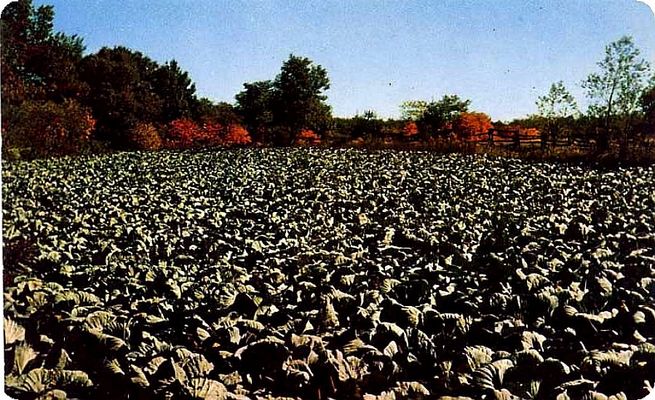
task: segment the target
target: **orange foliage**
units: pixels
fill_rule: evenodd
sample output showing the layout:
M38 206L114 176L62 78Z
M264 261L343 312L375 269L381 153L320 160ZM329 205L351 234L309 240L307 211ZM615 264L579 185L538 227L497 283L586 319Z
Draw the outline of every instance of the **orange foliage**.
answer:
M230 124L227 128L226 137L225 135L224 143L227 145L242 145L251 144L252 140L247 130L242 126L238 124Z
M412 137L418 134L418 128L416 123L412 121L409 121L404 125L403 130L403 135L406 137Z
M540 136L540 132L538 129L534 128L533 128L522 129L521 133L527 136L535 137L539 137Z
M297 137L296 140L296 144L301 145L316 145L320 144L320 137L313 131L309 129L303 129Z
M460 137L466 139L478 139L471 137L478 135L489 132L487 131L493 127L490 117L484 113L476 112L466 112L461 114L455 122L455 133Z
M151 123L140 123L135 124L137 125L129 131L130 136L129 140L137 149L144 150L156 150L162 147L162 140L156 128Z
M251 144L252 140L247 130L242 126L238 124L232 124L225 126L218 123L210 122L205 122L200 126L194 122L188 119L178 119L169 123L167 131L168 146L175 148L185 148L203 146L214 146L223 145L227 146Z
M195 144L203 135L201 128L194 122L185 118L181 118L170 122L167 131L167 138L171 147L176 148L188 148Z
M89 140L94 131L96 122L89 110L73 100L66 100L62 103L30 101L23 102L20 106L14 107L7 111L3 110L3 120L2 139L4 150L8 150L12 148L25 150L30 152L29 156L38 157L53 154L74 154L80 151Z

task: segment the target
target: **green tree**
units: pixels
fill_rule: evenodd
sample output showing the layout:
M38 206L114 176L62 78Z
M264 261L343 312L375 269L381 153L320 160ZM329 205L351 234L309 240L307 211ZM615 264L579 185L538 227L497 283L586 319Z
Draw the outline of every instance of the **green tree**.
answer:
M642 95L640 101L643 114L643 127L642 131L649 133L655 133L655 74L653 74L647 88Z
M323 92L330 87L327 71L321 65L314 65L312 61L307 58L290 55L289 59L284 62L280 71L273 83L274 94L273 99L273 122L278 130L276 140L277 144L287 144L292 143L298 133L303 129L310 129L317 132L323 130L329 123L331 116L331 108L325 103L326 97Z
M232 124L241 124L242 122L240 117L236 109L232 104L225 102L214 103L209 98L201 98L197 100L193 115L194 119L202 123L217 123L226 126Z
M549 91L546 95L539 97L536 103L539 116L544 119L545 125L542 129L542 147L545 147L548 134L552 143L556 142L562 132L579 112L575 99L566 88L561 80L560 81L552 84Z
M614 130L618 130L623 133L622 138L623 148L626 144L632 120L640 109L640 99L647 86L649 76L650 66L648 62L640 57L640 52L631 37L625 36L606 46L604 59L597 63L600 71L590 74L582 84L591 103L588 110L590 115L600 119L603 125L598 140L599 149L607 149Z
M120 148L129 147L128 132L139 122L153 123L161 121L163 113L163 102L157 93L155 75L160 67L155 62L142 54L123 47L108 48L104 47L96 54L89 55L83 59L81 67L81 75L90 88L89 93L85 100L92 109L97 122L98 139L107 140L113 147Z
M54 10L52 6L41 6L35 9L30 0L19 0L9 4L3 9L1 19L2 86L2 105L18 104L27 99L43 101L50 100L60 102L69 97L77 97L85 91L85 87L79 79L77 67L82 57L84 48L82 39L74 35L70 36L53 31Z
M268 141L267 135L271 128L273 121L273 103L274 91L272 81L269 80L243 84L245 89L236 95L236 111L242 119L247 129L251 134L255 142L259 142Z
M427 101L419 100L415 100L413 101L406 101L401 104L401 115L402 119L417 122L422 118L426 111L429 103Z
M187 118L191 116L196 106L197 100L195 92L196 88L187 72L182 70L174 59L158 68L153 77L154 81L152 85L162 102L162 107L160 119L165 122L171 121L180 118Z
M422 135L426 137L437 135L443 135L451 132L453 124L462 113L467 112L470 104L470 100L462 100L458 95L445 95L439 100L434 100L430 102L420 101L408 101L401 104L401 112L404 118L416 122Z
M360 137L368 140L381 139L382 135L383 122L374 111L369 110L360 115L358 114L353 117L352 136L355 138Z

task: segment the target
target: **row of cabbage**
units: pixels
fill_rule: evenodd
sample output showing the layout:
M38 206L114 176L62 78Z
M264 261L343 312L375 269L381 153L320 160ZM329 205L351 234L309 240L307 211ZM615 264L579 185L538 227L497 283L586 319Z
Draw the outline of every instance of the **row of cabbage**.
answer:
M197 399L316 398L415 399L419 398L630 399L644 396L655 381L655 167L605 170L486 157L409 152L291 149L243 149L218 152L121 153L112 155L4 164L3 175L5 390L19 399L107 398L193 398Z

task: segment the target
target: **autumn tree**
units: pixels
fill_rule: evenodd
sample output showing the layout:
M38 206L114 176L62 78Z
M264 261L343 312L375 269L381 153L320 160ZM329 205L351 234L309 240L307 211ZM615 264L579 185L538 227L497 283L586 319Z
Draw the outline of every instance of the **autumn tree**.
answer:
M411 138L415 137L418 133L418 127L415 121L410 120L405 123L403 127L403 136L407 138Z
M308 129L303 129L297 136L295 140L295 144L303 146L311 146L320 144L321 140L319 136L313 131Z
M246 145L251 143L252 139L248 131L242 126L238 124L232 124L227 126L227 131L224 140L224 144L228 146L241 145Z
M454 130L457 135L464 139L468 139L476 135L488 132L493 126L491 122L491 118L486 114L481 112L462 112L454 122Z
M627 140L633 119L640 110L640 100L648 84L650 65L646 60L640 57L640 51L635 45L631 37L625 36L605 47L605 57L597 64L600 71L590 74L581 85L586 89L590 104L588 110L590 115L602 121L602 129L598 141L599 148L607 149L609 145L609 140L615 130L622 132L623 149L627 144Z
M401 104L401 113L405 119L411 120L416 122L422 135L426 137L449 134L452 130L453 124L461 113L467 112L470 104L470 100L462 100L458 95L445 95L439 100L434 100L429 102L421 101L409 101Z
M559 81L551 85L549 92L545 95L539 97L536 103L539 115L544 121L546 126L542 127L542 133L548 133L553 144L556 143L560 135L565 128L578 113L578 108L575 99L566 88L563 82ZM545 147L547 139L546 134L542 139L542 147Z
M88 109L72 99L67 99L60 103L49 100L45 102L30 100L22 102L19 106L3 111L3 127L2 142L4 155L15 152L12 156L31 158L52 155L64 155L77 153L83 149L93 133L96 122Z
M150 123L139 122L129 131L129 139L132 146L133 147L139 150L157 150L161 148L163 144L159 133L156 127Z

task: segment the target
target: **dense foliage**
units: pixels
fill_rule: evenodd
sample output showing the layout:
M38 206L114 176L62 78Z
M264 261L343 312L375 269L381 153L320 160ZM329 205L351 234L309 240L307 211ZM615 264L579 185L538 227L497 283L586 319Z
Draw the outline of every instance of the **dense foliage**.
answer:
M298 136L305 130L311 130L315 132L325 132L329 126L329 122L331 118L331 108L325 103L326 97L323 92L329 88L329 79L326 71L321 65L316 65L307 58L291 55L283 64L280 72L273 81L263 81L244 84L244 90L236 95L237 109L249 129L256 133L257 140L278 145L287 145L297 142L302 142Z
M24 157L32 158L55 154L62 155L75 153L82 149L89 140L94 130L96 122L89 110L73 100L67 99L60 103L49 101L42 102L29 100L22 102L18 107L10 107L3 112L3 153L14 151L17 158Z
M489 117L470 109L471 101L452 93L430 100L409 100L400 105L401 119L382 119L372 110L351 117L333 118L326 94L330 84L327 69L307 58L291 54L282 64L279 72L273 79L246 83L233 104L198 97L191 76L174 60L161 63L138 51L119 46L105 47L92 54L84 54L83 38L53 31L54 10L52 6L34 6L31 0L16 0L2 11L2 105L4 120L2 135L5 158L28 158L79 152L90 147L88 141L115 149L197 148L230 144L276 146L301 145L380 147L421 147L437 150L494 152L492 142L487 147L478 139L488 133L488 138L501 137L508 126L500 120L492 125ZM655 160L655 122L653 102L655 76L649 62L643 59L632 38L623 37L608 45L596 72L591 73L581 84L589 100L588 110L578 110L575 100L562 81L553 84L548 92L537 99L537 113L508 124L514 132L529 131L540 139L541 155L558 154L558 149L581 150L596 159L616 155L625 160ZM61 108L66 101L92 113L94 130L87 141L62 143L48 152L24 109ZM72 113L63 126L80 125L79 113ZM80 136L70 131L66 140L77 141ZM515 151L522 151L521 143L509 141ZM302 137L310 131L317 137L309 139Z
M15 398L154 399L172 398L211 399L264 398L268 395L301 398L417 399L430 397L567 399L644 397L655 370L655 213L655 166L609 171L477 156L443 155L421 152L363 152L351 150L240 149L220 152L142 152L4 164L3 173L3 210L6 391Z

